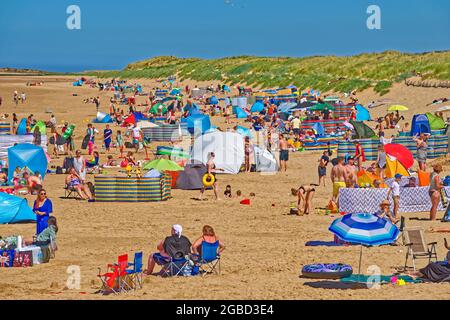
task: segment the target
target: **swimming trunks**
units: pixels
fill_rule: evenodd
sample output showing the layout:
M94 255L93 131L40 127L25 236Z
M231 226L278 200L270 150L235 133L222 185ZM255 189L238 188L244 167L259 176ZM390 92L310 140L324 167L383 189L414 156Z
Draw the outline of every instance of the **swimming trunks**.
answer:
M280 155L279 157L280 161L288 161L289 159L289 150L282 150L280 151Z
M333 196L336 197L339 195L339 190L340 188L344 188L346 187L346 183L341 181L337 181L339 182L334 182L333 185Z
M319 166L318 169L318 173L319 177L327 176L326 175L326 167L323 167Z

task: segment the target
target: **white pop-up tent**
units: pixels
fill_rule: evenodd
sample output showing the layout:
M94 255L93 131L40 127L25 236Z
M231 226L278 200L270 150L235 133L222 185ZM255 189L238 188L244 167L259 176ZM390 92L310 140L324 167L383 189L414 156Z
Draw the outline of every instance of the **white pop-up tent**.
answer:
M191 155L191 160L196 163L202 163L206 165L208 161L211 152L215 152L215 159L214 161L217 169L224 169L223 173L234 174L238 174L245 159L244 148L244 139L241 134L234 132L229 132L213 131L200 136L195 139Z
M255 160L256 170L258 172L277 172L278 170L278 165L276 159L273 154L266 149L259 148L258 146L253 146Z

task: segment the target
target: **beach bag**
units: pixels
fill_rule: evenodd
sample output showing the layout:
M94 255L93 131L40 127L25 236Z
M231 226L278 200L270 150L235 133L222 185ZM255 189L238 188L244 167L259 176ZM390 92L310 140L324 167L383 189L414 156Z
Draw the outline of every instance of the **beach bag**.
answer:
M338 208L336 203L334 201L330 200L327 206L327 209L331 211L331 213L336 213L338 212Z
M63 172L62 167L58 166L56 168L56 174L63 174Z
M50 245L48 244L46 245L42 245L40 246L41 250L41 252L39 255L39 261L42 263L48 263L51 257L51 252Z
M429 186L430 184L430 173L420 170L418 171L419 185L420 187Z
M14 258L13 267L29 267L33 266L33 255L32 251L24 251L20 252L16 252Z
M13 267L14 258L15 252L15 250L0 250L0 267Z

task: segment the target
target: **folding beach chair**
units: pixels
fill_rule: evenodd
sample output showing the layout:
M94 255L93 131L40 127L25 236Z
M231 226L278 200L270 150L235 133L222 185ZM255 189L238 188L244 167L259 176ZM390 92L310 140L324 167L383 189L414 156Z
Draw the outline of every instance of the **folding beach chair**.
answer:
M137 288L141 289L142 287L142 278L143 268L142 270L143 264L142 262L143 258L143 252L136 252L134 256L134 262L132 263L128 263L128 267L132 267L131 269L127 269L126 271L128 276L129 276L131 283L132 281L133 289L136 290Z
M119 270L118 266L109 264L107 267L107 272L103 274L101 274L101 268L97 268L99 269L99 274L97 275L102 282L102 287L99 291L103 294L107 294L110 293L119 294L120 292L119 274Z
M80 195L78 193L74 187L69 186L66 184L64 188L64 198L67 199L71 198L76 199L81 199ZM74 194L74 196L71 195Z
M408 247L406 255L405 266L404 265L405 271L408 267L407 265L409 257L411 255L413 260L413 264L414 272L416 269L415 259L422 259L427 258L431 264L432 259L437 262L437 257L436 246L437 242L426 243L424 236L424 229L420 227L404 227L402 234L404 245Z
M120 292L133 289L133 284L127 272L128 264L128 254L123 254L118 257L118 262L116 265L118 268L119 286Z
M219 240L212 244L204 241L203 241L201 245L201 254L200 258L198 262L200 271L204 275L209 273L213 273L220 274L220 255L218 254L219 246Z
M165 258L167 259L167 263L163 265L163 267L161 271L161 276L166 277L178 276L183 275L184 269L188 266L189 262L187 259L183 258Z

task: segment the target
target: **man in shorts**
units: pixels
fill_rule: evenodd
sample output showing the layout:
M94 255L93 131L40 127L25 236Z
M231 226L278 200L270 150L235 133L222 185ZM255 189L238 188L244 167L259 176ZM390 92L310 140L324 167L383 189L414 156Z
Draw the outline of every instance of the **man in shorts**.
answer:
M287 171L287 162L289 159L289 147L288 143L283 134L280 134L279 137L279 147L280 153L279 157L280 163L280 171Z
M133 145L135 148L135 153L137 153L139 149L139 142L140 142L142 137L142 133L141 129L136 125L138 124L134 124L133 128L132 129L132 136L133 142L132 140Z
M337 202L340 188L345 188L346 186L347 175L347 171L344 165L344 160L342 157L338 157L337 160L337 164L332 168L331 175L331 179L333 183L333 192L332 201Z
M328 151L324 151L323 154L319 160L318 172L319 178L319 187L323 181L323 185L325 188L326 180L326 172L327 166L330 160Z

